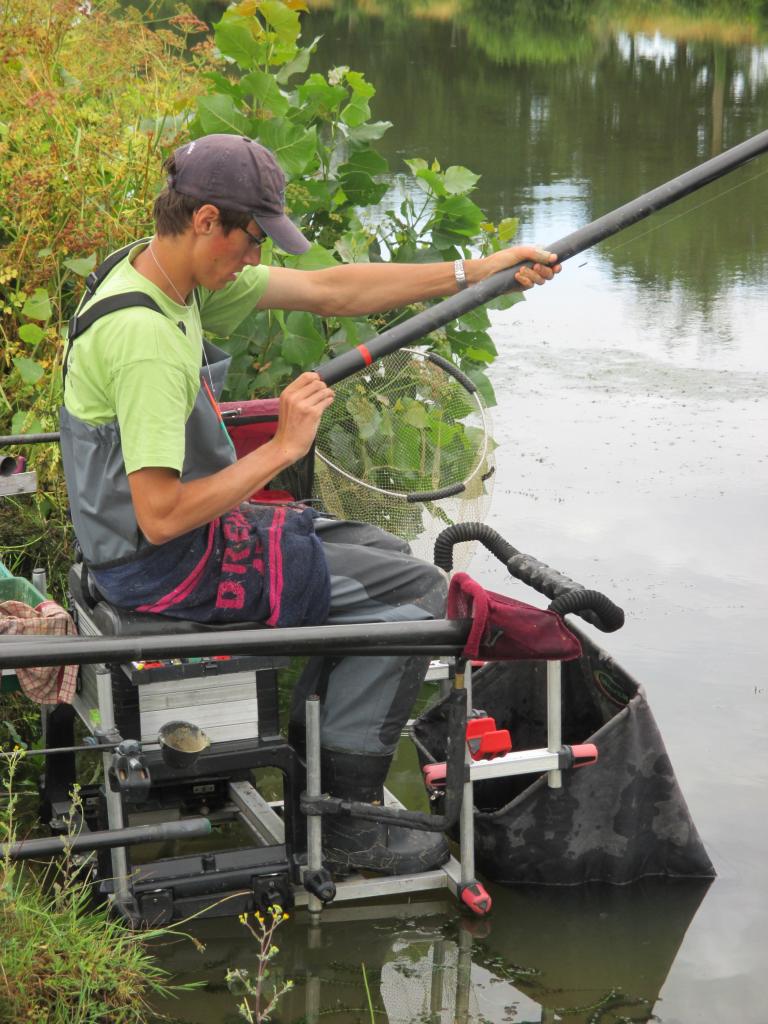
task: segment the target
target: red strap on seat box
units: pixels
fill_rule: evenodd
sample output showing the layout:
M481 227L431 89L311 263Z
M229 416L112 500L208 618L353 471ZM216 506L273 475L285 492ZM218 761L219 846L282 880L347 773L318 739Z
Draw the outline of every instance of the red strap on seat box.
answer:
M554 612L538 608L486 590L480 584L465 573L455 573L451 580L448 596L447 615L449 619L472 619L472 626L463 653L466 658L490 661L541 659L562 661L575 659L581 655L581 646L577 637L567 629L561 617Z
M259 447L274 436L277 427L279 399L275 398L255 399L236 402L228 402L220 403L220 408L229 434L234 444L237 457L240 458ZM236 413L240 416L257 419L257 422L242 424L227 422L227 413Z
M232 440L237 458L241 458L260 447L274 436L277 427L279 398L246 400L238 402L223 402L220 406L228 432ZM253 493L249 500L259 503L281 503L294 501L296 496L285 490L265 488ZM254 418L258 422L246 423L228 423L226 413L237 413L239 417Z

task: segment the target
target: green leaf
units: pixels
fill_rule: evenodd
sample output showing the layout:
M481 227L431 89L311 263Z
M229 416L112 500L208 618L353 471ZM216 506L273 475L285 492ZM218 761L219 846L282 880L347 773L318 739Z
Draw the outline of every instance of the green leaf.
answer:
M445 173L444 178L445 190L451 194L462 194L472 190L480 177L465 167L457 165L448 168Z
M327 118L336 112L347 97L347 93L343 86L328 83L321 74L313 73L297 90L299 101L307 107L307 113Z
M405 421L412 426L420 430L426 428L428 421L428 412L420 402L413 400L408 402L404 415Z
M421 170L426 170L428 166L427 162L421 158L404 159L404 162L409 168L414 176Z
M375 182L368 174L351 174L344 177L343 183L346 199L355 206L368 206L377 204L387 192L389 185L385 182Z
M525 295L521 292L516 291L510 293L504 294L488 302L487 307L492 309L505 310L510 308L518 302L525 301Z
M95 253L88 257L63 260L64 266L79 276L86 277L96 267L96 255Z
M22 380L29 385L33 385L37 383L45 373L44 369L39 363L32 359L24 357L15 357L13 360L14 365Z
M345 78L352 91L352 97L349 104L342 110L341 119L352 129L360 127L370 116L370 109L368 101L375 93L375 87L365 79L362 73L355 71L347 71Z
M290 44L295 43L300 34L299 14L285 6L281 0L261 0L258 10L275 32L281 43Z
M316 214L333 208L334 202L334 196L338 189L338 182L326 180L302 179L298 189L291 189L288 195L288 200L292 217L297 217L304 213Z
M325 338L316 325L316 319L312 314L304 312L293 312L288 315L286 322L287 334L283 341L281 351L284 358L303 369L310 366L316 365L322 356L325 348Z
M392 122L386 121L371 122L364 123L356 127L350 127L349 134L350 141L360 144L378 140L392 127Z
M253 29L254 22L252 18L232 13L226 12L220 21L214 25L216 44L222 54L233 59L244 69L249 69L262 58L265 52L265 45L254 36Z
M243 96L239 83L218 72L213 71L204 73L203 77L214 85L216 92L232 96L234 98L239 99Z
M292 269L309 270L315 270L338 266L338 262L330 251L315 242L308 251L298 256L289 256L284 261L284 265Z
M340 177L351 171L363 171L370 175L386 174L389 170L389 164L383 156L371 148L367 148L353 154L348 161L337 168Z
M468 197L460 195L453 195L444 200L437 211L441 230L452 232L469 237L473 237L479 233L484 216L483 211L473 202Z
M257 382L258 391L263 397L273 395L285 386L294 373L291 364L278 356L272 359L269 366L265 369L259 371Z
M419 169L416 173L416 177L425 183L427 191L440 197L446 196L446 192L442 177L439 173L429 168Z
M369 399L361 395L354 395L347 401L346 406L357 427L362 440L369 440L377 435L381 419L380 413Z
M491 382L484 371L476 367L469 364L462 364L461 368L466 375L471 379L478 389L484 401L489 408L493 407L497 404L495 394Z
M354 95L349 103L341 112L341 120L351 128L357 128L369 119L371 115L370 107L366 99L360 95Z
M355 153L348 162L338 168L339 179L349 201L356 205L371 205L377 203L388 190L388 183L375 182L372 176L387 173L389 164L382 156L371 149L367 149Z
M285 173L289 178L298 176L306 171L316 154L317 136L315 127L307 129L294 125L282 118L274 118L259 125L259 139L266 146L272 150Z
M276 80L281 84L286 84L293 75L297 73L302 73L306 71L308 67L310 58L314 52L322 36L317 36L310 45L304 48L300 48L295 58L284 65L275 76Z
M17 434L26 433L31 434L43 432L43 427L41 421L36 417L30 414L28 410L20 410L13 416L11 424L11 434Z
M519 218L504 218L499 223L497 227L498 236L502 242L508 242L515 236L518 230L519 222Z
M463 356L475 362L489 364L497 357L497 351L494 349L492 353L483 348L469 346L463 350Z
M354 95L363 98L368 99L375 95L376 90L374 86L365 79L363 73L356 71L348 71L346 74L346 80Z
M370 262L370 251L371 236L364 230L348 231L336 241L334 249L345 263L365 263Z
M243 77L240 84L245 92L251 93L254 99L260 106L277 115L283 115L289 110L290 104L288 100L281 92L273 76L260 70L256 70Z
M49 295L45 289L41 288L37 288L32 295L26 301L22 309L22 315L30 319L46 322L50 318L52 311Z
M230 134L245 135L249 134L250 124L249 120L244 116L230 96L219 94L212 95L198 99L198 118L204 134Z
M461 315L460 319L460 323L471 331L485 331L490 325L490 321L484 306L480 306Z
M370 322L365 318L339 318L340 329L334 333L330 340L330 346L336 353L366 342L377 334Z
M44 330L36 324L23 324L19 329L18 334L22 341L31 346L35 346L41 341L44 336Z

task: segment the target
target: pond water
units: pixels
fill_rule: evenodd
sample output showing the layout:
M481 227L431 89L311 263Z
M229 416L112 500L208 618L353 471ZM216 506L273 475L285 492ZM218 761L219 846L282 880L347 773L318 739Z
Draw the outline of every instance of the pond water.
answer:
M600 641L645 687L690 810L719 874L712 886L651 883L620 889L492 890L496 908L488 921L466 921L449 902L421 907L340 908L316 931L300 918L282 927L278 967L297 984L276 1015L281 1020L370 1020L363 970L379 1020L528 1022L721 1021L761 1024L767 1020L765 968L768 950L768 774L764 751L768 729L768 682L765 665L768 492L768 339L765 284L768 267L768 156L567 264L556 282L494 318L497 472L490 524L516 546L613 597L628 613L624 630ZM457 19L408 18L402 3L391 17L370 17L347 3L307 18L304 37L323 34L317 62L360 68L378 88L373 114L396 125L379 145L395 170L412 155L468 166L482 175L476 198L492 217L519 216L519 239L549 242L768 126L768 48L743 31L633 23L525 32L501 3L466 3ZM210 990L184 998L173 1011L184 1021L235 1021L234 1002L222 983L225 967L253 963L254 945L235 920L200 926L207 954L176 946L167 963L183 977L209 977ZM469 570L490 588L538 600L482 554Z

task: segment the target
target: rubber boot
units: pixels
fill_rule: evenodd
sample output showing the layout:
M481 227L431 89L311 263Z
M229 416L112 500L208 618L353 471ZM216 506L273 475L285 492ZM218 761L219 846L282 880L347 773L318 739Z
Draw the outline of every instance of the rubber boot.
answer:
M400 875L431 870L446 862L451 854L445 837L439 833L421 831L405 827L342 816L323 816L323 859L338 878L358 869L388 875ZM370 803L383 804L383 786L393 755L369 755L321 748L322 790L332 796Z

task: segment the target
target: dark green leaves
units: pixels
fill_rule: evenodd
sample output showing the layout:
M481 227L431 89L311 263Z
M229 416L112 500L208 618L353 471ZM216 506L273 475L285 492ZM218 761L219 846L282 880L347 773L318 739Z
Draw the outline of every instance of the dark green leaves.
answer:
M356 153L345 163L338 168L338 174L341 185L349 201L357 206L373 205L379 202L388 189L387 183L376 182L373 176L386 174L389 169L387 161L372 149L368 148Z
M258 137L263 144L273 151L278 161L288 177L298 176L310 169L316 162L317 137L315 127L306 128L293 124L288 120L280 117L262 122L259 126Z
M211 96L203 97L198 100L198 109L197 116L201 130L201 134L229 133L234 134L249 134L250 123L240 110L234 99L230 95L217 93Z
M392 182L390 166L372 146L392 126L386 121L371 121L375 87L359 72L343 66L306 74L317 40L300 47L299 3L280 0L243 0L226 11L215 27L217 46L225 59L220 70L207 75L211 92L198 101L195 132L240 132L255 137L274 152L287 177L286 204L313 244L308 253L293 257L265 248L264 259L292 269L315 271L345 263L393 262L417 264L466 257L508 245L518 227L511 217L493 226L472 198L479 176L466 167L415 158L405 161L411 176L392 203L383 207ZM345 452L350 470L377 479L384 488L395 478L408 480L415 491L433 489L440 466L461 472L462 461L477 443L468 424L473 400L458 401L449 419L437 403L424 403L416 379L399 396L372 398L362 386L349 401L347 426L331 431L331 448L338 454ZM397 318L408 316L408 309L371 317L323 319L306 312L255 312L225 345L234 358L230 378L237 394L276 395L296 374L369 339ZM493 390L484 371L496 357L487 311L480 308L436 332L428 341L439 353L457 363L474 380L489 403L494 404Z

